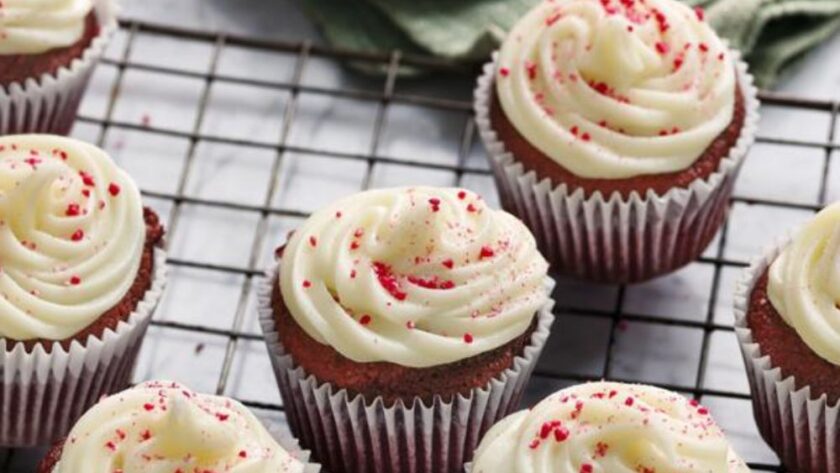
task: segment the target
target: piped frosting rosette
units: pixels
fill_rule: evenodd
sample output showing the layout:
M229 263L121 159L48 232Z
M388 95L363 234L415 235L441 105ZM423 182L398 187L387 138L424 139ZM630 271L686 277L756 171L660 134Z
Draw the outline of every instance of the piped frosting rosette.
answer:
M260 320L292 431L326 468L351 472L384 471L413 471L419 473L460 473L485 430L517 407L547 339L553 318L550 294L554 284L546 275L547 267L527 229L514 216L489 208L477 194L461 189L414 187L367 191L336 202L315 214L295 231L279 258L279 267L272 271L259 291ZM388 362L412 369L438 366L464 360L500 347L531 330L527 344L511 365L482 387L452 397L402 399L392 402L351 393L309 374L285 348L277 331L272 298L279 288L291 316L315 341L330 345L344 357L357 362ZM405 446L412 445L412 453L406 455Z
M125 473L201 472L258 473L303 473L317 470L294 453L290 453L277 442L255 416L242 404L232 399L195 393L175 382L148 382L104 399L83 416L70 433L64 445L62 455L52 473L111 473L117 471Z
M702 13L674 0L619 1L560 0L542 2L516 24L499 52L496 80L496 91L505 114L519 132L542 152L576 175L587 178L618 179L639 175L675 172L689 167L732 120L735 101L736 77L730 52L702 17Z
M582 385L563 390L543 400L532 409L511 415L494 426L484 438L476 453L470 473L490 473L502 471L512 473L628 473L651 472L710 473L748 473L749 469L734 452L706 408L675 393L648 386L601 382Z
M46 53L53 49L68 47L79 41L84 33L86 19L91 12L95 13L99 26L99 33L79 56L53 73L47 73L19 82L0 86L0 134L6 135L24 133L53 133L67 135L72 128L78 107L94 69L117 28L117 7L114 0L4 0L0 6L0 55L24 55Z
M447 364L498 348L525 333L548 298L545 285L548 267L528 229L512 215L489 208L478 195L464 190L417 187L369 191L351 196L317 212L295 232L284 249L280 277L283 299L296 321L314 340L330 345L346 357L357 362L386 361L410 367L425 367Z
M840 403L829 401L827 394L814 389L789 373L784 373L755 340L747 321L753 291L764 274L768 274L767 301L813 352L831 364L840 365L837 341L840 331L840 288L840 203L835 203L822 210L793 236L781 238L765 250L744 272L736 287L734 299L736 332L747 370L752 396L753 410L760 433L790 470L805 472L835 471L840 463L840 437Z
M477 82L474 105L479 132L488 154L504 208L525 221L555 271L599 282L622 283L645 281L682 267L700 255L722 224L737 174L754 138L758 120L757 90L738 53L728 49L705 21L703 11L674 0L557 0L540 2L516 24ZM497 100L503 116L519 136L503 138L491 118ZM742 114L744 119L736 138L734 125ZM516 156L524 149L543 156ZM722 137L735 144L724 150ZM645 186L654 181L656 190Z
M73 139L48 135L13 135L0 138L0 446L29 446L49 444L63 437L81 415L102 396L125 388L130 380L133 367L150 320L165 285L165 253L155 247L150 269L146 255L147 226L139 192L132 180L100 149ZM144 294L131 296L134 306L99 330L85 331L101 318L123 304L139 277L149 285Z
M0 242L2 270L0 275L0 337L19 341L33 339L60 340L70 338L120 302L134 282L138 272L146 235L140 193L131 179L101 150L84 142L43 135L0 137Z

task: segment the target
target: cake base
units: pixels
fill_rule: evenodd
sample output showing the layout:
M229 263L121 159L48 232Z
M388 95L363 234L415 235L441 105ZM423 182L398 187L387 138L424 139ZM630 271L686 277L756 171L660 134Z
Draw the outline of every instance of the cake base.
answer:
M818 398L824 394L827 395L829 405L834 405L840 398L840 366L834 365L817 354L808 346L791 326L786 323L769 299L767 291L768 281L768 271L766 270L757 282L750 296L749 308L747 312L747 324L752 333L753 341L759 345L763 355L770 357L772 365L781 369L783 379L791 376L795 377L797 387L811 386L811 398Z
M90 46L93 40L100 34L101 28L95 12L93 10L85 19L85 27L82 37L75 43L67 47L54 49L38 54L0 55L0 86L7 86L13 83L21 83L30 78L38 79L44 74L54 75L60 68L68 65L74 60L81 57L86 49Z
M576 188L582 188L586 197L600 191L606 198L617 192L626 200L634 191L643 197L650 189L658 195L663 195L673 188L686 188L697 179L706 179L718 170L722 159L726 157L739 139L746 115L743 92L737 88L733 117L728 127L711 143L700 157L689 167L683 170L670 173L636 176L624 179L596 179L577 176L534 146L514 127L505 114L494 86L490 109L491 125L506 148L526 170L535 172L540 180L547 178L555 185L567 184L573 192Z
M291 315L283 300L279 285L274 285L272 297L272 303L277 331L281 342L296 363L322 383L328 383L347 390L353 395L360 394L367 399L383 398L388 406L402 399L406 405L411 405L417 397L429 404L435 396L440 396L445 402L459 394L467 396L475 389L483 388L514 364L514 359L522 354L526 346L530 343L532 334L536 326L536 319L525 333L508 343L496 349L458 362L427 368L412 368L386 362L358 363L347 358L331 347L320 343L307 334Z

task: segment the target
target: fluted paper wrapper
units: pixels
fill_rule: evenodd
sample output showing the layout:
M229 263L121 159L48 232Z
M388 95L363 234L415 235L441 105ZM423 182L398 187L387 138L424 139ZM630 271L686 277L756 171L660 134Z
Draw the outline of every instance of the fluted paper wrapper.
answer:
M722 160L718 170L706 179L698 179L685 188L674 188L661 196L650 190L643 197L635 192L626 200L617 192L607 197L598 192L586 197L582 188L571 188L563 183L557 184L526 169L506 147L492 128L490 112L496 66L496 57L485 66L476 88L474 106L478 130L488 153L503 207L524 221L536 237L541 251L552 264L553 270L592 281L615 283L641 282L675 270L697 258L713 238L726 216L734 183L748 150L753 143L759 118L757 91L746 65L734 51L737 67L738 81L744 97L745 121L736 144Z
M516 409L546 341L554 318L551 310L554 302L550 300L538 315L538 323L529 344L511 367L483 388L473 390L469 396L459 396L448 402L437 396L429 406L419 399L407 406L402 400L388 408L383 398L365 399L360 395L355 396L328 383L323 383L305 372L284 349L277 332L271 300L272 291L277 281L277 269L262 281L258 290L260 321L291 429L301 442L328 471L352 473L460 473L484 434L498 421ZM547 286L552 289L555 283L548 279Z
M96 65L104 53L108 43L118 27L116 15L116 6L113 0L94 0L94 7L100 26L100 31L80 57L75 59L68 65L51 74L43 74L39 77L28 78L23 83L17 82L0 88L0 135L31 133L47 133L65 135L69 133L73 126L78 108L90 78Z
M764 439L779 456L788 469L801 473L836 473L840 470L840 402L830 406L824 393L812 393L810 386L801 386L793 376L783 377L781 369L773 365L769 356L763 355L760 345L755 342L747 323L747 314L753 289L766 270L790 242L790 237L780 240L751 264L737 284L734 300L735 308L735 331L745 363L751 390L754 415L760 432Z
M153 313L162 294L166 277L166 256L164 250L156 249L152 283L143 300L139 302L134 312L113 330L107 329L100 338L90 336L85 343L73 342L67 351L56 342L49 353L39 344L28 354L21 343L9 346L6 340L0 339L0 446L23 447L52 444L67 435L77 419L103 396L115 393L128 387L138 353Z

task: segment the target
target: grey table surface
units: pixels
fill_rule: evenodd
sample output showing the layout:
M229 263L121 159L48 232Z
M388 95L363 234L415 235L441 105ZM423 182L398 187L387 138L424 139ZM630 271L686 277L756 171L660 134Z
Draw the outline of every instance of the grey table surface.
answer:
M318 34L293 0L136 0L124 2L123 17L268 38L321 41ZM612 375L621 378L688 386L693 385L702 331L655 324L629 323L617 334ZM696 262L675 274L626 289L623 311L703 321L711 303L716 323L731 324L731 292L739 271L724 267L719 297L709 302L713 266ZM736 190L736 195L780 199L809 204L818 203L816 186L827 158L824 150L758 144L752 151ZM225 346L225 338L153 329L148 338L134 379L175 379L203 391L214 391ZM203 145L185 190L192 195L260 205L272 152L243 151L231 146ZM242 230L254 227L256 217L223 210L185 208L170 249L173 256L222 264L245 265L253 238ZM241 275L206 274L188 268L173 268L168 290L156 316L162 319L228 328L240 293ZM346 99L303 95L290 139L295 144L317 143L321 148L365 151L369 144L372 120L358 119L375 113L371 104ZM379 149L387 155L409 157L420 155L432 162L452 162L460 137L454 133L468 116L393 104ZM284 162L276 204L309 211L359 189L364 163L290 155ZM186 79L156 85L152 75L132 71L126 75L121 98L114 111L115 118L133 122L150 120L156 125L186 130L191 128L200 83ZM254 92L220 84L215 88L203 127L206 132L275 142L280 126L277 112L289 97L278 91ZM133 175L144 189L167 192L173 190L187 145L183 140L161 137L156 141L130 130L109 130L104 147ZM601 370L610 321L570 314L563 316L564 331L554 334L546 356L558 369L591 377ZM747 261L777 235L810 217L810 211L734 205L725 257ZM840 35L806 57L778 85L780 91L816 98L840 99ZM227 395L270 403L280 403L262 343L246 341L238 346ZM775 456L759 439L747 401L710 397L706 400L741 454L751 462L777 463ZM706 387L747 393L748 387L733 334L715 331L710 341L709 368L704 380ZM761 135L825 141L830 121L827 113L764 107ZM211 50L205 43L181 43L172 55L172 42L153 37L139 38L133 54L138 60L205 71ZM269 60L233 50L219 65L228 73L273 77L291 73L291 57ZM361 78L328 61L312 60L303 80L328 87L380 88L379 80ZM373 175L373 185L421 184L454 185L452 174L381 164ZM581 307L612 308L617 289L562 280L560 294ZM414 92L466 99L472 86L470 78L438 80L432 79L399 85ZM88 116L102 116L115 73L114 68L99 67L81 111ZM37 449L10 454L0 450L0 463L10 472L32 472L43 450ZM289 218L271 220L260 262L266 268L270 262L271 250L297 222ZM491 203L497 202L492 182L487 176L472 176L460 183L485 194ZM536 378L527 400L531 403L565 384ZM829 200L840 200L840 163L830 166ZM79 124L74 131L76 137L93 140L100 131L95 125ZM471 165L486 166L479 145L466 158ZM269 424L283 427L282 413L261 413ZM126 37L118 35L108 54L116 58ZM249 315L244 330L258 334L255 316ZM168 203L151 200L149 204L166 214ZM249 314L254 314L253 299L249 298Z

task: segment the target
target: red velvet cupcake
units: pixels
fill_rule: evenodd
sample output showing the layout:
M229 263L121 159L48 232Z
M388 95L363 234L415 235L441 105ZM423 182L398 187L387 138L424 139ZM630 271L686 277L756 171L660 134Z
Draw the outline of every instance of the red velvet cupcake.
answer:
M491 161L504 207L527 223L555 271L595 281L617 283L644 281L678 269L699 256L722 224L737 173L753 139L758 119L756 92L745 66L704 21L703 14L675 0L628 1L608 0L559 0L540 3L513 28L493 61L487 65L476 90L475 105L478 126Z
M828 473L840 470L840 202L825 208L794 237L783 241L768 250L746 270L736 289L735 302L736 331L745 360L753 398L754 413L761 434L790 470L802 473Z
M0 134L33 133L68 134L72 127L79 104L94 68L104 51L108 40L117 27L114 0L50 0L38 2L0 2Z
M353 195L315 213L296 231L279 254L279 265L260 292L261 321L292 431L329 471L363 472L415 471L421 473L459 473L485 430L517 406L553 322L547 266L527 228L512 215L488 208L479 196L465 190L418 187L376 190Z
M102 396L126 388L151 315L162 292L165 274L165 255L160 248L164 231L155 213L142 207L140 194L130 177L117 167L101 149L79 141L51 135L14 135L0 138L0 259L3 268L0 277L0 420L0 446L48 445L67 434L74 421Z

